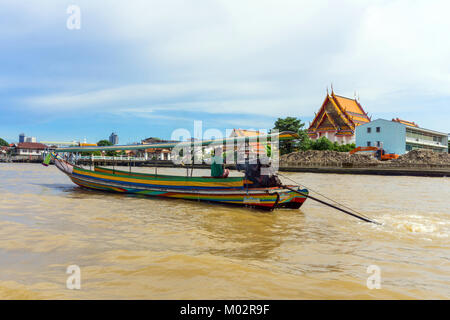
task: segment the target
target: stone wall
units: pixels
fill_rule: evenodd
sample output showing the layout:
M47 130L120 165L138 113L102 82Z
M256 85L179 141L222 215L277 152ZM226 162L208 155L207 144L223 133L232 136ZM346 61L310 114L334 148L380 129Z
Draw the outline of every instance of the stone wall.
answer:
M385 161L379 161L371 154L356 153L351 155L347 152L309 150L291 153L280 157L280 167L326 167L359 168L369 168L373 167L388 168L450 168L450 156L446 153L436 153L431 151L415 150L401 156L397 159Z

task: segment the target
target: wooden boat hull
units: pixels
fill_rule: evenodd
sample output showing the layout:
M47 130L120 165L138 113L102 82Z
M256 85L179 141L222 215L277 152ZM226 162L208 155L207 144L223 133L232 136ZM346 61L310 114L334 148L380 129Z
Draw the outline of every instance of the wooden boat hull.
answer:
M123 171L117 171L117 173L111 173L112 170L105 168L93 171L87 170L74 166L56 156L55 161L56 166L67 175L76 184L82 187L95 190L170 198L213 202L252 207L271 210L281 207L292 208L299 208L305 201L306 197L287 189L279 187L269 188L247 188L240 184L238 179L224 179L218 184L215 178L201 178L197 179L180 177L134 173L129 174ZM308 195L308 190L290 186Z

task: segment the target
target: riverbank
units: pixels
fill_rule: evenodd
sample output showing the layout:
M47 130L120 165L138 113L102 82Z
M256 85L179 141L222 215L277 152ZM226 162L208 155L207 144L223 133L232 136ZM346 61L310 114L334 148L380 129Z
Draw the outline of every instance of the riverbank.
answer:
M429 151L415 150L401 156L397 159L386 161L381 161L377 159L371 154L355 154L351 155L345 152L309 150L287 154L280 157L280 171L295 172L354 174L394 175L423 176L436 176L441 177L450 176L450 156L446 153L437 153Z

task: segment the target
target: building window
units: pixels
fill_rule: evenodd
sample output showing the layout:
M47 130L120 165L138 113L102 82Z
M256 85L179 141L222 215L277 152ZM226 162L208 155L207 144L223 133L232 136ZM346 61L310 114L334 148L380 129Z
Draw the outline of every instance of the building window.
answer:
M377 147L381 147L381 142L379 141L377 141Z
M369 126L367 129L367 133L371 133L371 128Z
M379 132L377 133L381 132L381 128L380 127L376 127L376 132Z
M371 142L369 141L367 141L367 146L370 147L371 146Z

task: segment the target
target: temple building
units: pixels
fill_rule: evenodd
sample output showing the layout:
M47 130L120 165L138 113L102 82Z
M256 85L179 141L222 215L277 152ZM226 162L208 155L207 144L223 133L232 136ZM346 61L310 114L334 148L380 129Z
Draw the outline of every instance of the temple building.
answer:
M310 124L308 131L308 136L313 140L319 139L321 137L325 137L333 142L337 142L341 144L355 143L355 130L357 126L370 122L370 118L359 103L357 99L352 99L337 95L332 90L331 95L327 93L326 97L314 119Z

